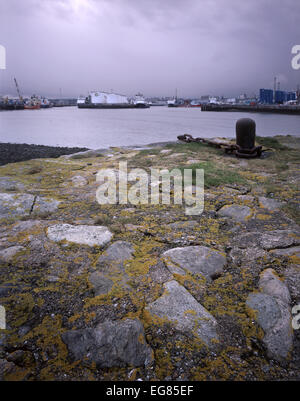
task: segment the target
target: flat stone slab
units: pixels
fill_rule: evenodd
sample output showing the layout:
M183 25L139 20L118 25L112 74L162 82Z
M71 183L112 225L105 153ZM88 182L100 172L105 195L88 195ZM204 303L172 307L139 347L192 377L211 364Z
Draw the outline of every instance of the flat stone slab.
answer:
M288 246L296 245L300 244L300 240L299 233L297 234L290 230L274 230L274 231L262 234L260 240L262 248L268 250L272 249L290 247Z
M57 210L59 205L62 202L60 201L37 196L35 200L34 205L32 211L34 213L41 214L45 213L49 213L53 212Z
M87 185L88 184L88 180L84 177L79 175L75 176L73 176L70 181L72 182L73 186L78 187L82 187Z
M290 304L291 300L289 291L285 283L279 279L274 270L269 268L265 270L261 273L259 284L260 291L273 297L280 298L286 305Z
M0 251L0 261L8 262L12 260L15 255L19 252L24 251L26 248L22 246L13 246L8 248L7 248Z
M293 247L281 249L275 249L270 252L276 256L295 256L299 258L300 258L300 246L296 247Z
M125 271L124 264L127 261L133 259L134 248L131 243L124 241L116 241L108 247L106 251L100 256L97 262L97 270L89 275L89 281L96 296L109 293L112 288L115 280L120 285L130 290L127 284L128 276Z
M25 216L30 214L33 204L35 197L30 194L17 194L0 193L0 218L6 218L18 216Z
M153 353L150 347L146 342L143 327L141 323L138 319L128 319L119 321L107 321L98 325L96 328L89 328L71 331L62 334L62 338L67 346L72 359L76 361L86 359L91 363L95 363L98 368L117 367L124 367L128 365L135 367L146 366L152 362L153 358Z
M248 307L256 312L256 320L263 330L265 334L263 341L267 349L268 357L276 360L280 362L286 361L292 349L293 343L293 332L291 326L290 295L286 284L280 280L272 269L266 269L261 275L259 283L259 293L253 293L249 294L246 303Z
M248 206L230 205L225 205L217 212L219 216L228 217L233 219L236 221L241 222L245 221L250 218L251 214L252 214L251 210Z
M289 289L291 295L296 304L300 304L300 266L298 265L293 265L284 270L284 273L285 281Z
M300 244L300 239L299 234L291 230L275 230L271 231L263 232L255 231L244 234L238 235L234 237L233 242L235 245L241 248L246 248L252 246L256 246L268 250L279 248L286 248L291 246Z
M151 315L155 315L162 319L166 319L172 322L179 331L187 332L196 335L210 348L215 348L218 341L217 326L217 322L213 316L200 304L196 300L185 288L173 280L164 284L164 288L165 290L162 296L145 308L150 312Z
M187 247L183 247L171 249L162 254L163 259L171 273L185 274L185 270L189 271L190 273L203 275L207 279L211 279L217 274L221 274L226 263L226 257L219 252L207 247L201 246L189 246Z
M0 193L0 218L4 218L20 216L27 216L33 213L39 213L52 212L57 210L60 201L49 198L42 197L29 194L16 194Z
M11 191L16 189L18 190L22 190L24 189L24 185L21 183L15 180L14 180L10 177L0 177L0 190Z
M174 153L170 155L167 157L173 158L185 156L187 156L183 153Z
M286 202L281 202L277 200L271 198L263 197L259 197L259 203L260 207L264 208L270 211L276 211L280 209L285 203Z
M91 246L103 246L108 243L111 239L113 235L106 226L97 226L81 225L75 226L68 224L58 224L48 227L47 231L47 235L49 239L53 241L58 242L65 240L69 242L79 244Z
M67 159L78 159L93 158L98 157L103 155L103 152L95 150L89 150L85 151L74 153L70 155L66 155L62 156L62 158Z
M107 294L111 291L112 288L114 283L110 278L105 276L104 274L97 271L94 272L90 274L88 279L93 289L95 296Z
M99 257L98 262L98 263L103 264L114 264L119 263L117 264L123 263L128 260L132 259L134 251L133 245L131 243L124 241L116 241L109 246L103 254Z
M168 224L167 227L172 228L170 229L181 230L190 230L196 227L196 226L200 224L196 221L188 220L190 221L180 221Z

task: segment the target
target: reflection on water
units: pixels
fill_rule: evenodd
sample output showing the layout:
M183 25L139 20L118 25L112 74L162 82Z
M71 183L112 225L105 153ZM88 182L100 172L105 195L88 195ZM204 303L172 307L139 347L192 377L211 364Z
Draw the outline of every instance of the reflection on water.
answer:
M288 134L300 136L300 116L233 112L202 112L197 108L170 108L157 106L149 109L121 109L103 110L79 109L75 107L68 107L39 110L5 111L0 111L0 142L29 143L59 146L75 146L93 148L105 148L110 146L133 145L176 140L177 136L186 133L196 136L205 137L235 137L235 124L238 119L244 117L253 118L257 125L257 135L266 136L281 134Z

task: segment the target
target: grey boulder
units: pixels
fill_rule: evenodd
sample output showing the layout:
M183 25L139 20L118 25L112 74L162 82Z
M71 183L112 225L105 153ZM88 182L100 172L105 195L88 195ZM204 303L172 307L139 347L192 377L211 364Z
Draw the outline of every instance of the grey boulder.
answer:
M261 275L259 283L259 293L250 293L246 302L247 307L255 311L257 322L263 330L265 334L263 341L267 350L268 357L281 362L286 363L293 346L293 333L291 325L290 296L287 286L278 278L273 269L266 269Z
M182 247L171 249L163 253L162 256L164 261L171 273L185 274L185 270L193 274L199 274L210 280L212 278L217 274L221 273L226 263L226 257L219 252L207 247L201 246L190 246L186 247Z
M98 262L100 264L122 264L127 260L128 260L132 259L134 251L134 249L131 243L124 241L116 241L108 247L104 253L99 257Z
M146 343L143 326L138 319L127 319L119 321L107 321L98 325L97 327L71 331L62 334L62 338L68 348L71 358L76 361L85 359L92 363L94 362L98 368L117 367L133 366L134 367L144 366L150 364L153 359L153 354L150 346Z
M289 247L293 245L299 245L300 241L297 237L297 233L291 230L275 230L271 231L267 231L263 232L255 231L235 236L232 242L237 246L241 248L247 248L255 246L259 247L266 250L270 250L278 248L285 248Z
M174 324L175 327L180 331L197 336L210 348L215 348L218 342L217 326L217 322L213 316L200 304L196 300L185 288L173 280L164 284L164 292L162 296L152 303L146 308L152 316L157 316L162 319L166 319Z
M30 194L21 194L15 195L17 194L0 193L0 218L6 218L18 216L25 216L30 214L33 204L34 200L34 196Z
M285 203L286 202L281 202L275 199L263 197L259 197L259 203L261 207L266 209L270 211L276 211L280 209Z
M113 235L106 226L97 226L81 225L75 226L68 224L58 224L48 227L47 231L47 235L49 239L53 241L58 242L65 240L68 242L85 245L92 246L103 246L108 243L111 239Z
M33 207L32 212L38 214L49 213L53 212L57 210L59 205L61 202L57 200L53 199L49 199L42 197L37 196L34 203Z
M97 270L89 275L89 281L96 296L106 294L112 289L114 282L112 278L120 285L129 289L126 283L127 283L128 277L125 271L124 264L127 261L131 260L133 257L134 249L131 243L124 241L116 241L108 247L106 251L100 256L97 262Z
M227 217L231 218L236 221L241 222L245 222L246 220L250 218L252 213L250 208L248 206L230 205L225 205L218 211L218 215L223 217Z
M22 246L11 246L11 247L4 249L0 251L0 261L8 262L12 260L15 255L19 252L24 251L26 248Z

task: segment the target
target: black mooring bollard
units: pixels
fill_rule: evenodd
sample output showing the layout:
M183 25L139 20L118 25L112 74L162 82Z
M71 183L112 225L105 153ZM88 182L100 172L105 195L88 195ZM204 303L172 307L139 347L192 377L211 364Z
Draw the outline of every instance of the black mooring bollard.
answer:
M256 147L255 144L256 128L256 124L254 120L248 118L244 118L238 120L236 124L236 143L237 147L236 156L239 157L251 158L252 157L260 157L262 146Z

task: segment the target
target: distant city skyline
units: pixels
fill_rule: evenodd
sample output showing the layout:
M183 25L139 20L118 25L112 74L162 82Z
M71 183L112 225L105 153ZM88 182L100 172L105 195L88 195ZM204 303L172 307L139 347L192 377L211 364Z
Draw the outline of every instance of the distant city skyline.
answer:
M236 0L138 0L23 0L0 0L0 44L6 47L6 70L0 70L0 94L17 95L13 77L17 78L22 95L36 94L52 97L76 97L81 94L86 96L89 90L113 91L131 96L140 91L147 97L174 96L177 87L178 96L184 98L197 98L204 95L236 97L244 93L258 95L260 88L272 88L275 75L283 90L294 91L300 83L300 70L293 70L291 66L291 48L299 42L300 4L298 0L253 0L247 3Z

